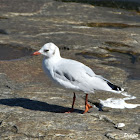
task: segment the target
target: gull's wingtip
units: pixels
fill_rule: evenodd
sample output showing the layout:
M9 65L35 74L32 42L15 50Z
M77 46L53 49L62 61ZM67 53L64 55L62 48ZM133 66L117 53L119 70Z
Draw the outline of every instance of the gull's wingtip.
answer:
M124 88L122 88L113 84L108 81L107 82L108 86L111 88L112 92L119 93L123 92L124 90L125 92Z

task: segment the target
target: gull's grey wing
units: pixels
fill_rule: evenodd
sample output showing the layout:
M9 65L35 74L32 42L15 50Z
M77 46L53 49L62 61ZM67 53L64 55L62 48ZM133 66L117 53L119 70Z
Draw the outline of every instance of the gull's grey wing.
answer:
M93 87L91 86L91 82L89 82L95 75L95 74L90 68L79 62L73 60L63 59L65 60L60 62L62 63L59 63L55 66L53 70L54 72L54 77L57 82L61 85L62 85L67 88L74 88L78 90L86 90L87 92L87 88L89 90L93 90Z
M109 81L101 76L95 74L90 68L83 64L79 62L71 60L64 59L64 61L62 61L55 66L53 70L54 72L54 79L61 85L66 88L73 89L80 91L82 91L86 93L93 93L95 89L96 90L99 90L112 91L112 89L110 85L112 85Z
M86 93L94 93L94 90L99 90L110 91L115 93L119 93L121 90L121 88L117 86L112 84L110 81L99 75L96 75L90 68L79 62L71 60L64 59L64 61L62 61L55 66L54 69L54 78L56 81L57 82L64 87L67 88L74 90L82 91Z
M85 65L82 66L82 67L88 75L92 77L96 75L92 70L93 69L91 69Z
M66 59L63 60L65 61L61 61L61 63L57 65L56 66L54 69L54 73L57 75L62 76L66 81L66 79L70 81L80 80L80 77L82 77L82 74L86 74L86 76L90 76L91 77L95 76L95 74L90 68L83 64L77 61Z

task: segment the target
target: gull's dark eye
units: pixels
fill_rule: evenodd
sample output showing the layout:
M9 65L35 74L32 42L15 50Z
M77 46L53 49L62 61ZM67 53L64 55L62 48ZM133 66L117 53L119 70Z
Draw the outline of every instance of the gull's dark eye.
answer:
M44 50L44 52L48 52L50 50Z

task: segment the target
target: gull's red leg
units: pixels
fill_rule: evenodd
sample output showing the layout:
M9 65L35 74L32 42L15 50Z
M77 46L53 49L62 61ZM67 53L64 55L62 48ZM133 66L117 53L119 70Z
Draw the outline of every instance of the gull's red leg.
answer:
M88 112L89 109L93 107L92 106L88 104L88 94L86 94L85 105L85 112L84 110L83 114L87 112Z
M73 112L74 108L74 107L76 96L74 92L73 100L72 107L70 111L64 113L69 113Z

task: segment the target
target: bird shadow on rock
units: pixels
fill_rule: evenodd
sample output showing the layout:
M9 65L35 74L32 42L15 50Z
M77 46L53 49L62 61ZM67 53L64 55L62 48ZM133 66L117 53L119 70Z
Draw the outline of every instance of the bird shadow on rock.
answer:
M0 104L15 107L13 106L17 107L16 106L25 108L26 109L37 111L43 111L50 112L59 113L63 113L70 110L71 108L61 106L52 104L49 104L45 102L35 100L31 100L26 98L10 98L8 99L0 99ZM83 111L78 109L74 109L74 112L79 113L83 113Z

